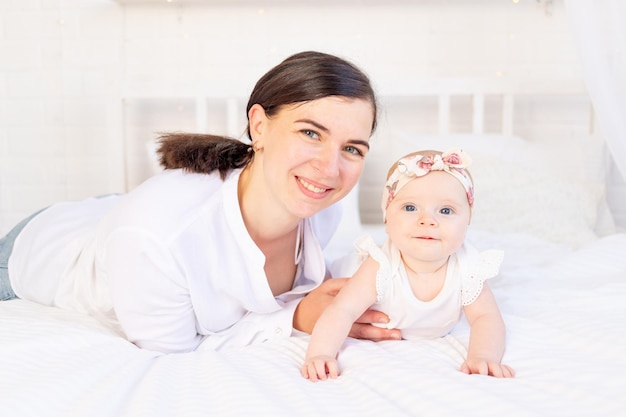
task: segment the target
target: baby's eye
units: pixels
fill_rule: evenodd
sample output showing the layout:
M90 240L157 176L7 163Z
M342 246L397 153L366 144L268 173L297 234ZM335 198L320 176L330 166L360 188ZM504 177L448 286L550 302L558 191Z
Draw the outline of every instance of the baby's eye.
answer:
M312 130L306 129L302 131L305 135L310 137L313 139L319 139L319 137L318 133Z
M411 212L417 211L415 206L411 204L408 204L403 207L404 211Z
M445 207L447 208L441 208L440 213L441 213L445 215L453 214L455 212L450 208Z

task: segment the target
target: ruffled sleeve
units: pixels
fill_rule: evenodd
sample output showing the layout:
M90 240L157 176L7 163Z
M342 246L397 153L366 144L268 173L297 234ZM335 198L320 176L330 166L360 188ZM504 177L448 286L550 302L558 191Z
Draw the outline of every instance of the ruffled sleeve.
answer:
M375 242L371 236L368 235L357 238L354 243L359 253L363 255L369 255L380 265L376 275L376 280L377 302L379 302L383 299L391 284L391 265L388 257L385 253Z
M500 250L487 250L479 253L476 251L469 250L462 254L459 252L459 263L461 264L463 273L461 281L462 288L461 293L462 306L466 306L472 304L478 297L482 290L484 281L497 275L504 256L504 252Z

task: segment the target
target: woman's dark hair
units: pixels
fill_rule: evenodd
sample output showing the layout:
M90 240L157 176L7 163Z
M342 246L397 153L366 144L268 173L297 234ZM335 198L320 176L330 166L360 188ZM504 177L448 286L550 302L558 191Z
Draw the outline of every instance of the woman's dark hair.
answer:
M371 103L373 110L373 121L371 129L372 134L377 126L377 100L368 76L350 62L336 56L320 52L308 51L292 55L270 70L258 80L250 96L246 110L246 115L254 104L262 105L268 118L274 115L285 105L310 101L331 96L338 96L365 100ZM167 133L160 136L158 152L161 165L167 169L182 168L192 172L208 173L218 170L223 179L231 169L243 167L250 161L254 154L251 150L251 146L236 139L204 134ZM250 139L249 124L245 132Z
M243 167L249 162L253 154L251 146L236 139L226 137L207 134L173 133L168 133L160 136L158 140L160 144L158 150L160 164L166 169L174 169L181 168L191 172L200 173L209 173L218 170L223 180L231 169Z
M305 102L332 96L339 96L368 101L372 104L374 115L371 133L375 131L377 120L377 101L368 77L354 65L341 58L333 55L311 51L299 53L291 56L272 69L259 79L252 92L246 110L246 114L254 104L259 104L264 108L266 115L270 117L278 112L282 106L300 102Z

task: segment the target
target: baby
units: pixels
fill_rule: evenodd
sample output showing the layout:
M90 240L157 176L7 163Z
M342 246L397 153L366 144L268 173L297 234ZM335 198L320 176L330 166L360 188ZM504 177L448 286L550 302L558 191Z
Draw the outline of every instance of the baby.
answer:
M420 151L409 154L399 160L390 168L383 193L382 210L388 238L382 247L377 246L370 236L357 240L356 246L366 257L354 275L325 310L315 325L301 371L302 376L312 381L336 378L339 374L336 356L354 321L367 309L372 308L385 312L391 318L386 327L401 329L404 339L444 337L459 322L463 311L471 328L467 356L460 369L463 373L490 375L497 377L514 377L513 369L501 363L505 342L505 327L495 299L485 280L498 274L503 255L501 251L490 250L480 253L465 242L474 199L472 178L466 168L472 160L461 150L454 149L443 153L436 151Z

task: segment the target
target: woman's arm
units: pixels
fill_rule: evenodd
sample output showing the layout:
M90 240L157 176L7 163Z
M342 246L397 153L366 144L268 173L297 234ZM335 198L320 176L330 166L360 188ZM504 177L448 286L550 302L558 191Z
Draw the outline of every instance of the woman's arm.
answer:
M486 282L485 282L482 291L478 298L472 304L465 306L464 311L471 330L467 358L461 367L461 371L468 374L474 374L491 375L497 377L514 377L514 371L507 365L500 364L504 352L506 329L494 296Z
M315 324L325 308L329 305L342 288L349 282L350 278L335 278L324 281L320 286L313 290L305 297L301 301L296 308L293 319L293 327L298 330L311 334ZM388 316L384 313L374 310L367 310L353 323L348 336L360 339L366 339L374 341L389 340L401 340L401 334L399 330L393 329L380 328L372 325L371 323L380 323L385 324L389 322Z
M262 314L250 312L226 331L211 335L203 340L199 348L216 350L231 346L242 346L262 342L271 338L288 337L292 334L292 328L311 333L318 318L335 297L343 286L347 283L349 279L332 279L324 282L305 297L287 302L276 312ZM388 323L387 314L374 310L369 310L364 313L353 323L349 336L373 340L401 339L400 330L393 330L375 327L369 323Z
M149 234L135 228L121 228L108 236L98 266L102 271L107 282L114 310L126 338L141 348L167 353L193 351L203 339L196 329L195 315L186 281L176 269L176 263L169 252L159 241Z

